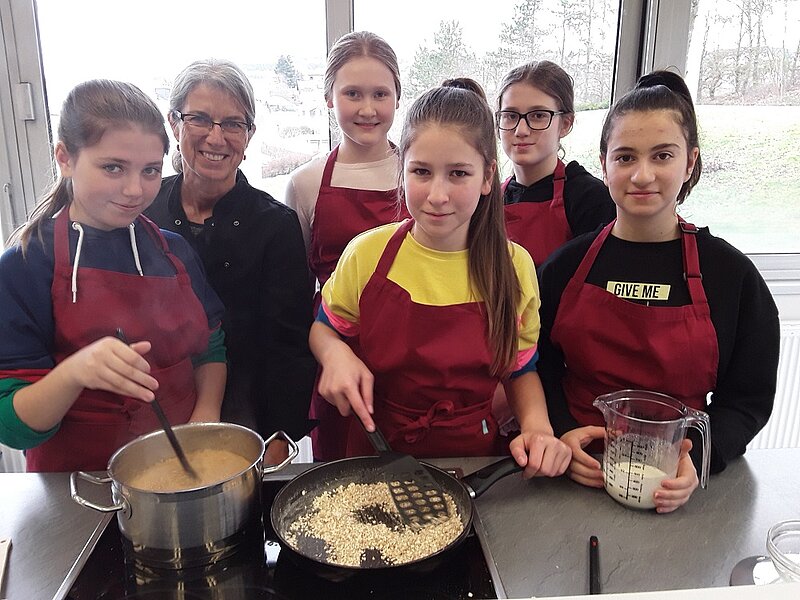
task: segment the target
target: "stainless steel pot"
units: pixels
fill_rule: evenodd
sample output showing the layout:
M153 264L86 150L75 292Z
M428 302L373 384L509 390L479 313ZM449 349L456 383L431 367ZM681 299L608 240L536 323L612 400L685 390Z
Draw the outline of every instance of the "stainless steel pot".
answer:
M71 496L75 502L101 512L116 512L120 531L131 546L136 558L154 566L177 569L214 563L234 553L253 531L261 529L261 485L264 474L280 470L298 454L298 447L284 432L276 432L266 441L257 433L243 426L227 423L192 423L174 427L175 433L186 452L207 448L229 450L252 462L248 468L219 483L176 492L156 492L134 488L128 482L145 468L175 454L162 430L138 437L119 449L110 458L106 477L99 477L82 471L72 472L70 480ZM114 505L106 506L85 499L78 492L79 479L98 485L110 483ZM289 457L278 465L263 466L265 446L275 438L286 439L290 448Z

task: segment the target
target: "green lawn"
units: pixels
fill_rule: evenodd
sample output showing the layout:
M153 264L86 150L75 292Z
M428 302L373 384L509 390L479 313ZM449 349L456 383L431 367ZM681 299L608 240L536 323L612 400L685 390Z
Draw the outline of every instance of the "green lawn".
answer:
M700 226L708 225L713 233L725 239L746 253L800 253L800 113L799 106L719 106L705 105L698 107L701 151L705 168L700 181L679 211L682 216ZM598 157L599 135L606 110L578 112L574 130L564 141L568 160L577 160L598 176L601 170Z

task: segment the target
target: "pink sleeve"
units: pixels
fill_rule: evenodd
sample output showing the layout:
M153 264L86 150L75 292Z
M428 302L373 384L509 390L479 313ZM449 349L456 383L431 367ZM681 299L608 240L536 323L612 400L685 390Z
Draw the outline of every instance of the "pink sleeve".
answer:
M337 315L328 308L327 304L322 300L321 307L324 313L325 319L329 325L341 335L347 337L353 337L358 335L360 331L360 327L358 323L353 323ZM319 316L317 320L321 320Z

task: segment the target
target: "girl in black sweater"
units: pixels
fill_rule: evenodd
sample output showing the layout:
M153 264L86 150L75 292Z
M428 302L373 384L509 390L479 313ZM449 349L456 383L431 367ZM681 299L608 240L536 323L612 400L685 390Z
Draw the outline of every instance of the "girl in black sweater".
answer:
M690 407L707 411L711 418L711 471L720 472L731 459L744 453L747 444L769 419L775 392L779 342L778 311L764 281L746 256L722 240L681 220L675 212L700 177L701 165L695 112L688 90L680 76L662 71L647 75L609 110L601 137L601 160L604 177L616 206L617 219L609 225L571 241L555 253L540 269L542 331L539 368L553 427L573 451L569 477L593 488L604 486L599 462L585 450L595 450L604 433L602 414L591 405L596 396L625 388L649 389L672 395ZM665 480L654 495L657 511L670 512L686 502L698 483L686 441L676 478Z

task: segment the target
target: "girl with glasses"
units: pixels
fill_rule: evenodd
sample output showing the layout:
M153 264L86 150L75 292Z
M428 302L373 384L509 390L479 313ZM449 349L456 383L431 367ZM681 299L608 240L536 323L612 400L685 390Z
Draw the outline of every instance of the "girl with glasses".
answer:
M300 220L311 270L321 288L331 275L344 248L352 238L366 230L407 216L397 193L399 163L395 148L388 138L401 92L398 61L393 50L380 36L364 31L347 34L339 39L330 50L324 78L324 93L328 108L332 110L342 139L331 152L300 167L291 174L286 193L286 204L296 210ZM333 460L343 457L349 419L345 419L327 402L316 394L312 400L310 417L319 422L311 434L314 457L319 460ZM317 294L315 311L320 302Z
M555 432L573 449L569 477L587 486L603 487L603 473L593 453L602 451L604 416L591 404L598 395L630 388L663 392L695 409L707 411L711 420L711 472L719 472L744 449L770 417L776 386L780 325L776 305L757 269L747 257L721 239L684 221L676 212L700 178L701 166L696 115L689 91L679 75L660 70L646 76L610 109L603 127L600 148L603 175L616 205L616 219L602 230L580 236L566 244L540 268L542 335L540 371ZM657 512L671 512L686 502L699 481L688 453L691 443L686 440L676 476L665 479L653 495Z
M592 231L614 218L614 205L604 184L573 160L565 165L560 140L571 132L574 121L574 93L572 79L561 67L549 61L539 61L521 65L508 73L500 86L496 119L501 144L513 167L513 175L502 184L507 233L511 239L524 247L531 255L537 268L557 248L577 235ZM518 426L512 418L504 397L502 388L498 388L494 404L494 410L504 432L514 431Z
M355 413L368 430L377 424L394 450L420 457L497 455L509 451L491 414L491 398L502 380L523 432L510 443L510 450L527 477L560 475L570 461L569 449L553 436L536 367L539 305L536 274L528 253L505 237L497 165L497 147L491 108L475 91L445 86L426 91L408 110L400 142L404 198L412 219L375 228L358 236L348 245L322 292L322 305L311 331L310 344L322 367L319 391L344 414ZM374 453L359 425L350 428L347 451L352 456ZM360 348L355 353L346 341L358 335Z
M565 164L559 154L564 152L559 141L571 131L574 121L574 95L572 79L561 67L549 61L539 61L521 65L507 74L500 87L496 117L501 144L513 167L513 175L503 183L506 223L509 237L526 248L538 267L559 246L577 235L591 231L614 218L614 207L606 187L575 161Z

